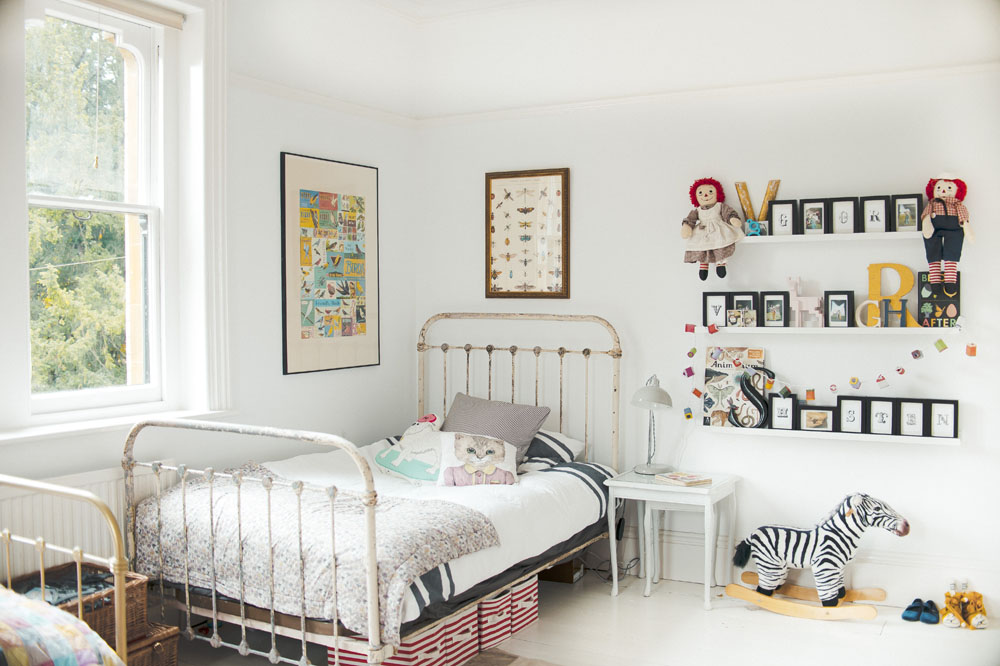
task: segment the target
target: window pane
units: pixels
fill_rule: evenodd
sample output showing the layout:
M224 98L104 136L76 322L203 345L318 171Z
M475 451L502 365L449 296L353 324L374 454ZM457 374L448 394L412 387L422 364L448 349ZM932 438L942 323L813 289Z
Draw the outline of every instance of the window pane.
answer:
M29 210L29 258L31 325L32 387L33 393L115 386L137 385L149 382L147 249L147 220L145 215L50 208L31 206Z
M127 183L135 180L137 137L136 122L127 122L127 111L138 109L138 80L127 71L134 60L131 54L120 49L116 33L48 15L44 21L29 21L26 27L26 87L27 173L28 193L120 201L125 200Z

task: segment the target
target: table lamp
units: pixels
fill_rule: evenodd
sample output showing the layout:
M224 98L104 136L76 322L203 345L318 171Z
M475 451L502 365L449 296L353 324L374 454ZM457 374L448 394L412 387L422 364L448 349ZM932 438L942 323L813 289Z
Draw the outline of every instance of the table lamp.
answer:
M647 380L646 384L635 393L631 401L632 405L640 408L649 410L649 421L647 455L647 460L645 464L637 465L633 470L639 474L652 475L668 471L669 467L665 465L656 465L652 464L656 449L655 411L668 409L673 406L670 395L661 387L655 374Z

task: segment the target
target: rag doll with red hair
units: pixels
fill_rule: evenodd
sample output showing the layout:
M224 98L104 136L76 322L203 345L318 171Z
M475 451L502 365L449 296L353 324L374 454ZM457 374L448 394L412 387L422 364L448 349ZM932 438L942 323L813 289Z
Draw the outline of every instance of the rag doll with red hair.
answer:
M940 284L942 280L942 261L945 284L955 284L964 241L966 236L972 241L974 236L969 220L969 214L963 202L967 192L966 183L960 179L945 174L929 180L926 187L927 203L921 215L926 256L929 268L929 283Z
M695 181L690 188L689 193L691 204L695 207L682 222L681 237L687 240L684 263L699 263L699 278L704 281L708 276L708 266L712 263L716 264L716 273L721 279L727 275L726 262L734 252L736 243L744 237L741 220L735 210L724 203L725 197L721 184L713 178L702 178Z

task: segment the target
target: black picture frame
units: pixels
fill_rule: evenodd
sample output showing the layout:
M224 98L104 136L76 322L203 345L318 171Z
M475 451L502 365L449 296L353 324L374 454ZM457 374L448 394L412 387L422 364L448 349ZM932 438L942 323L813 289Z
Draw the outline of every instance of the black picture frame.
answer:
M929 412L930 421L928 431L928 435L932 437L958 438L959 428L959 405L957 400L948 400L935 399L927 401L930 409ZM953 414L952 423L950 430L950 434L935 434L935 430L939 428L936 410L943 405L952 407L951 413Z
M868 434L875 435L898 435L898 399L894 398L868 397ZM883 404L888 405L888 412L886 416Z
M858 197L837 197L829 199L830 233L837 234L842 234L859 233L863 232L863 227L860 223L859 212L859 201ZM835 209L838 208L838 204L844 204L848 204L851 210L850 231L843 231L837 220L838 214Z
M752 310L754 314L754 326L760 326L759 309L759 305L760 301L759 292L753 291L740 291L736 292L729 292L728 309ZM749 299L751 307L747 308L737 307L737 301L738 299L744 302Z
M799 405L798 412L799 425L798 430L808 432L836 432L836 426L838 422L836 406L810 405ZM815 417L810 416L807 412L817 413L822 412L827 414L825 422L830 427L809 427L811 421L814 422Z
M760 291L759 296L758 326L767 327L790 327L789 309L790 303L790 291ZM767 305L768 299L776 297L780 298L782 302L780 323L774 324L769 324L767 318Z
M852 434L867 434L869 425L868 418L868 398L863 396L843 395L837 397L837 432ZM849 429L845 429L844 424L845 417L850 415L852 411L856 412L858 426L857 430ZM847 403L859 403L857 410L852 410Z
M770 393L768 396L769 416L768 425L769 429L784 430L799 430L799 406L797 397L794 393L786 398L778 393ZM775 418L778 413L778 407L782 406L782 403L776 404L779 400L783 402L785 407L790 407L790 427L787 427L775 425ZM786 403L784 401L791 401Z
M808 198L799 200L799 211L798 234L803 235L811 235L828 234L832 232L832 228L830 222L830 204L829 199L823 198ZM819 229L808 229L806 216L807 206L810 211L818 206L821 210L822 216Z
M790 235L797 234L798 222L798 200L774 200L769 205L767 218L769 235L773 236ZM777 229L784 229L783 222L781 216L787 207L790 212L790 218L787 222L787 231L782 230L779 234ZM777 214L778 219L774 218Z
M709 324L709 297L721 297L723 300L721 318L719 322L713 321L717 326L722 327L726 326L726 310L730 309L731 300L729 292L703 292L702 297L703 312L702 325L707 327Z
M900 398L896 400L896 431L899 435L906 436L925 437L929 435L931 423L931 401L923 399ZM920 413L918 419L919 423L910 423L910 421L904 413L908 405L920 405ZM917 426L917 431L913 431L913 426Z
M291 375L342 369L378 366L381 360L379 229L379 169L373 166L282 151L279 155L281 218L280 222L282 337L282 375ZM363 242L354 242L353 251L340 253L344 261L362 259L365 266L360 274L337 276L332 280L341 284L365 282L362 288L346 286L355 302L349 335L341 328L342 335L306 335L302 329L311 331L321 307L315 291L315 282L307 295L304 290L310 285L303 277L301 260L303 243L310 243L303 231L334 225L333 200L344 201L345 194L352 201L349 219L335 224L345 226L357 241L363 233ZM309 348L324 337L322 351ZM305 213L314 221L304 226L302 220ZM339 316L338 328L343 326L344 318ZM318 242L324 237L310 236ZM338 213L344 210L338 202Z
M892 222L894 232L910 233L915 231L920 232L920 216L923 206L923 193L916 193L914 194L908 194L892 195L890 215ZM911 215L913 216L912 224L906 219L901 226L900 204L906 205L907 218Z
M876 196L870 196L860 197L859 202L859 213L862 233L884 233L894 231L894 223L891 204L891 197L888 195L878 195ZM884 229L874 231L869 229L867 217L869 216L867 209L867 202L879 202L883 202L884 219L885 217Z
M835 328L847 328L854 327L856 322L854 315L855 310L854 291L845 291L833 290L831 291L824 291L823 304L823 317L824 327ZM838 322L831 322L831 309L829 305L831 297L841 297L845 297L847 301L846 313L846 324L842 324Z

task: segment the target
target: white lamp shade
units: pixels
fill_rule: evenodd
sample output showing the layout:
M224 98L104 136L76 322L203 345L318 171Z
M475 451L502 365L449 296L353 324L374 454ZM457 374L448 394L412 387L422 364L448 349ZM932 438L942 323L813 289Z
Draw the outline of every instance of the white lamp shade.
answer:
M640 388L633 396L631 403L634 406L650 410L663 410L672 407L672 399L668 393L657 385L648 385Z

